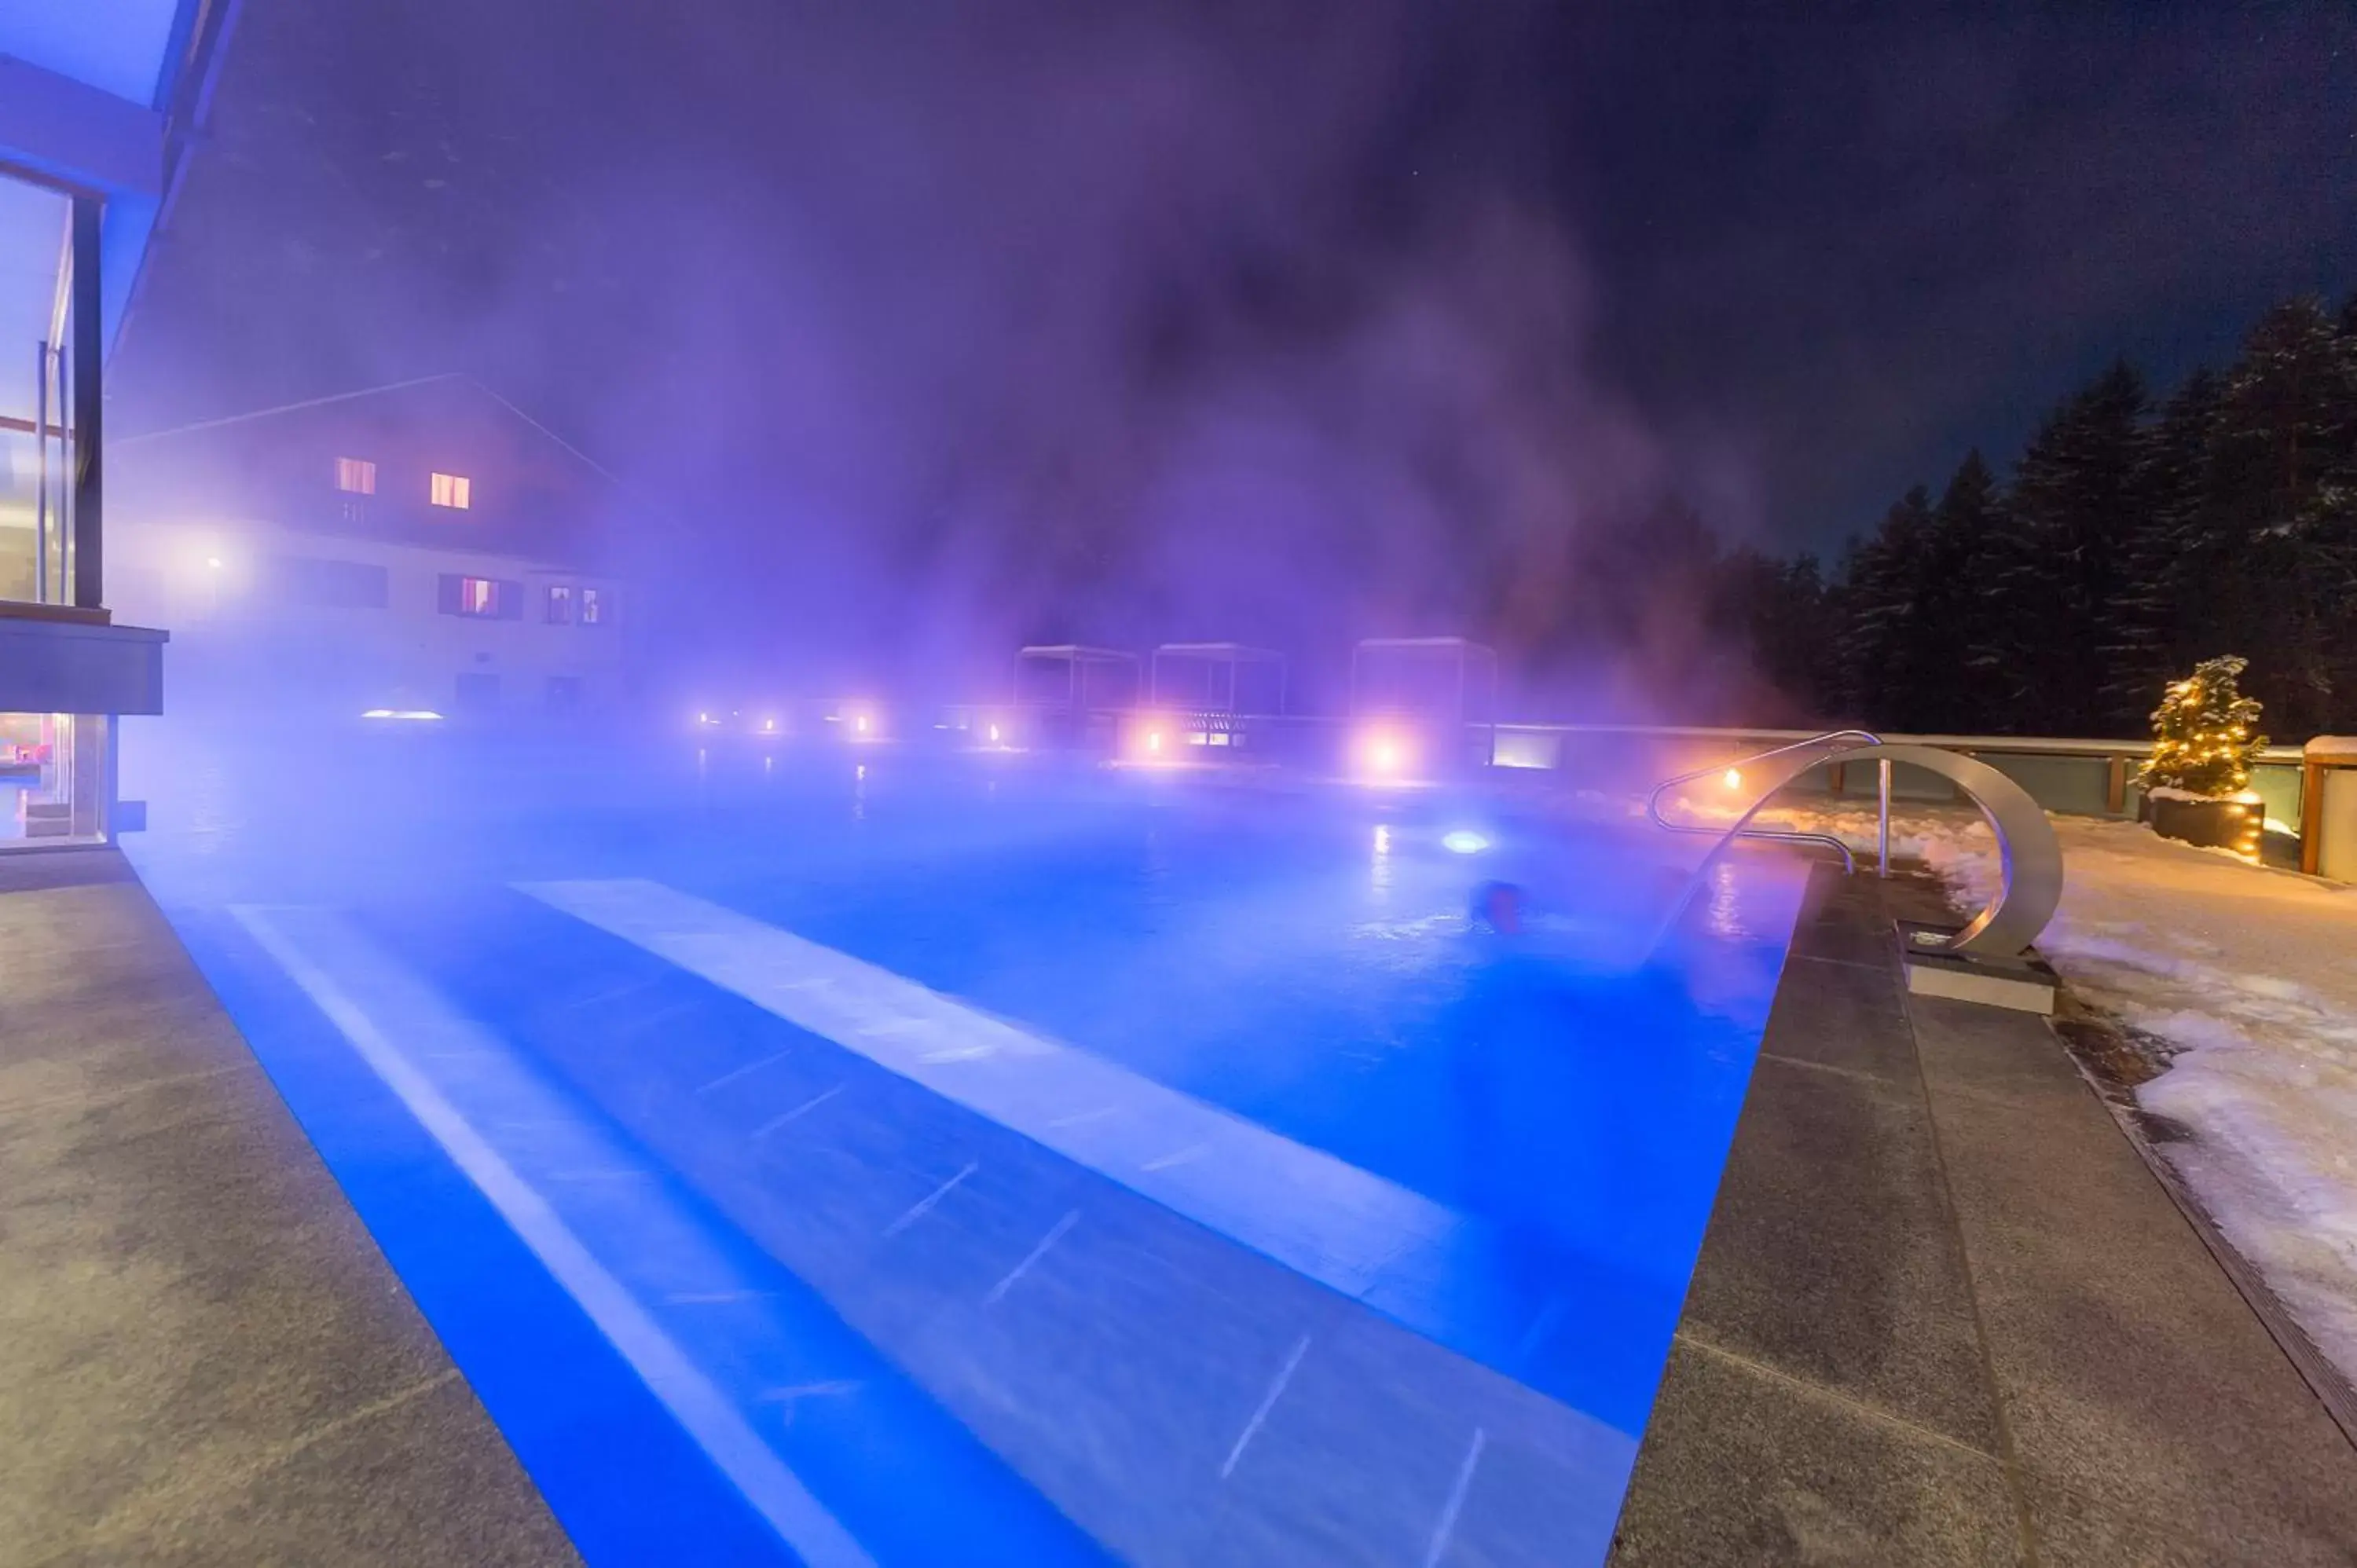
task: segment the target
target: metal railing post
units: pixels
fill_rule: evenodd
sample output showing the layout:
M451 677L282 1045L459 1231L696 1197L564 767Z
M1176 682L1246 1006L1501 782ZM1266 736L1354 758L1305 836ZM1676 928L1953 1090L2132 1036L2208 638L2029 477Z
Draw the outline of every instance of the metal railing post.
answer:
M35 602L46 604L48 599L49 481L48 471L49 386L51 354L48 340L37 342L37 373L34 429L36 446Z
M1878 877L1889 878L1890 866L1889 853L1890 809L1893 763L1886 757L1878 759Z
M1721 831L1712 825L1673 822L1663 812L1663 799L1675 787L1723 770L1738 770L1751 765L1835 741L1856 739L1870 746L1883 744L1873 733L1858 730L1843 730L1826 733L1768 751L1736 759L1732 764L1723 761L1660 782L1646 798L1645 813L1653 825L1671 832L1714 835ZM1749 811L1742 822L1726 836L1817 844L1833 849L1841 855L1846 873L1855 873L1855 856L1846 843L1835 834L1748 826Z

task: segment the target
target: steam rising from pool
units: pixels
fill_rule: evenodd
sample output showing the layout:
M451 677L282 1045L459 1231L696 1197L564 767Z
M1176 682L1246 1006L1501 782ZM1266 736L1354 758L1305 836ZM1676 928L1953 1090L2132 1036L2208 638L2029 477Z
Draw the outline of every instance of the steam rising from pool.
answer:
M225 342L211 310L160 280L126 383L155 425L456 369L473 373L620 478L601 541L632 583L623 606L642 713L829 693L994 696L1020 642L1240 639L1292 655L1297 705L1332 708L1349 642L1381 633L1465 633L1497 642L1531 710L1628 716L1750 689L1717 652L1695 581L1647 567L1682 549L1673 491L1739 529L1753 510L1743 466L1723 451L1663 437L1587 368L1597 301L1545 159L1499 156L1530 128L1438 91L1446 80L1495 81L1499 104L1544 90L1542 6L1482 6L1479 26L1405 0L1280 0L1240 8L1164 4L1103 9L1030 0L948 7L917 28L884 7L754 7L598 16L542 0L489 20L429 5L381 36L310 23L296 6L251 17L220 111L221 144L187 220L257 227L210 237L279 266L288 195L264 179L297 133L398 221L304 263L342 281L327 304L307 276ZM432 55L441 79L453 35L471 44L429 131L396 115L337 142L342 77ZM427 215L413 182L428 156L438 169ZM568 63L603 59L630 69L575 78ZM577 41L552 54L535 17Z

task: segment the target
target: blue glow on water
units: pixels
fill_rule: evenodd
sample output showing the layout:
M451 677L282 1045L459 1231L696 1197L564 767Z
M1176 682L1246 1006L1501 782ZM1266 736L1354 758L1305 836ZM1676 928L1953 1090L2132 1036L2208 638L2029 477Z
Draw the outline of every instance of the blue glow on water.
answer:
M131 853L361 1214L591 1562L791 1561L776 1527L783 1473L878 1563L1200 1561L1232 1512L1302 1562L1329 1523L1372 1553L1389 1541L1378 1498L1447 1494L1473 1427L1547 1434L1469 1496L1459 1528L1469 1551L1570 1564L1600 1560L1674 1326L1798 903L1798 878L1774 858L1720 865L1689 929L1645 950L1695 848L1461 797L1129 779L1027 755L932 758L891 746L853 770L790 745L647 757L473 739L445 725L373 726L328 746L167 747L135 730L124 766L156 827ZM596 924L527 889L633 884L740 926L698 937L672 916ZM490 1167L536 1197L597 1272L554 1269L480 1184ZM1527 928L1511 938L1468 926L1471 887L1497 875L1528 892ZM1232 1147L1343 1179L1356 1232L1328 1218L1318 1180L1249 1181ZM699 1406L647 1371L648 1343L687 1366L719 1404ZM1290 1363L1283 1396L1240 1449L1244 1424ZM725 1434L743 1429L772 1457L726 1456ZM1414 1561L1429 1520L1380 1550Z

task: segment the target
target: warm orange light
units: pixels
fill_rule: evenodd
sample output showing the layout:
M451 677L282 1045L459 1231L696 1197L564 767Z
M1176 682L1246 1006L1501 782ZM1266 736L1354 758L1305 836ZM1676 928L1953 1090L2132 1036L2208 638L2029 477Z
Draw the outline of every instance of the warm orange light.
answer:
M1359 737L1356 747L1357 765L1363 775L1377 779L1394 779L1405 774L1413 759L1410 746L1403 735L1386 728L1368 730Z
M1730 790L1741 788L1742 777L1739 769L1730 768L1724 772L1723 780L1725 787Z
M1177 733L1178 719L1165 713L1141 713L1125 719L1120 733L1120 758L1132 764L1173 767L1183 765L1184 757L1174 755L1168 739Z

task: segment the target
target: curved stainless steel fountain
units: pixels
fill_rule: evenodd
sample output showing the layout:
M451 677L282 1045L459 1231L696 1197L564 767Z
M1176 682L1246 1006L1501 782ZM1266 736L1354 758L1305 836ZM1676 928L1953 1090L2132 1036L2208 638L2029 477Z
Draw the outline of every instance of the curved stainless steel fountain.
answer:
M1776 792L1818 763L1874 761L1878 772L1878 838L1881 875L1888 875L1891 768L1901 762L1946 778L1970 798L1990 825L1999 848L2000 879L1994 899L1961 929L1932 950L1981 957L2014 957L2027 950L2049 923L2059 903L2064 878L2060 843L2044 811L2020 786L1996 768L1957 752L1922 745L1885 743L1867 731L1836 731L1780 748L1680 775L1657 786L1647 800L1648 817L1669 831L1721 834L1672 914L1681 913L1704 875L1738 837L1809 843L1835 848L1842 855L1846 870L1855 873L1855 857L1847 844L1834 835L1752 826L1752 820ZM1678 822L1664 814L1663 799L1676 786L1731 769L1739 773L1751 802L1731 826ZM1863 745L1824 746L1854 738ZM1918 944L1931 949L1931 942L1919 935Z

